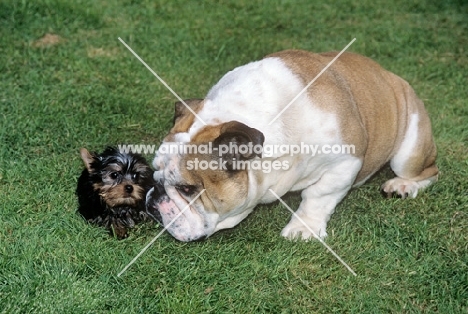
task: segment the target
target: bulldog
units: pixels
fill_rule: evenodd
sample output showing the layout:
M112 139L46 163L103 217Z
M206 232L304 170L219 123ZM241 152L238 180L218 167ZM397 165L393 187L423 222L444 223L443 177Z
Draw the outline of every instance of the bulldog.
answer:
M308 239L327 236L326 226L337 205L353 187L358 187L386 164L390 165L396 177L382 184L382 190L389 195L416 197L420 190L437 181L436 150L431 130L430 120L422 102L407 82L366 57L351 53L344 53L305 90L304 89L339 53L331 52L317 54L298 50L288 50L268 55L264 59L241 66L227 73L208 93L204 99L193 99L175 103L174 125L160 146L153 162L155 179L159 184L147 194L147 213L160 219L171 235L181 241L191 241L208 237L218 230L234 227L251 213L257 204L273 202L289 191L301 191L302 200L296 212L280 234L287 238Z

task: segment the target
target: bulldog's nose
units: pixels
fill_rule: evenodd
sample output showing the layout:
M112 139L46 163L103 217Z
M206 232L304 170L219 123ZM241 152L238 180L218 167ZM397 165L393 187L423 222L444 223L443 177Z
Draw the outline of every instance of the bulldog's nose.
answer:
M133 186L131 185L126 185L125 187L125 191L128 193L132 193L133 191Z

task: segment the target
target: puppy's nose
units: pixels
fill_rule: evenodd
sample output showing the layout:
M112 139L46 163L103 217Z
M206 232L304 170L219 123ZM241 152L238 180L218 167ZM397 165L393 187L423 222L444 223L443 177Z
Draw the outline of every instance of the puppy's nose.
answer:
M128 193L132 193L133 191L133 186L131 185L126 185L125 187L125 191Z

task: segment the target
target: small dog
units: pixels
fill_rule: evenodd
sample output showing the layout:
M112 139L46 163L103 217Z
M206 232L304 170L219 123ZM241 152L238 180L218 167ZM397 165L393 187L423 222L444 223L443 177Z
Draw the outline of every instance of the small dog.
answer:
M151 220L151 217L146 214L145 209L146 194L154 185L153 172L146 161L141 155L129 153L122 153L114 147L107 147L102 154L91 153L83 147L80 152L85 168L78 180L76 192L79 203L78 212L89 222L106 228L119 239L127 238L128 234L128 229L132 228L138 223Z

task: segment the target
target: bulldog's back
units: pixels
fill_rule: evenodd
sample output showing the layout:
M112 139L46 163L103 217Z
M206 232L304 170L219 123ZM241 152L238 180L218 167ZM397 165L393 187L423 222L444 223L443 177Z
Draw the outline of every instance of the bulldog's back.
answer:
M342 138L344 144L355 145L355 155L363 158L363 166L356 179L356 183L360 183L379 169L395 155L408 130L409 118L412 114L417 114L423 129L428 130L426 137L432 137L429 118L422 102L416 95L413 89L405 80L381 67L378 63L366 57L357 54L344 52L331 65L309 88L307 92L313 104L326 112L331 112L337 117ZM311 81L337 56L339 52L329 52L318 54L300 50L287 50L272 54L266 57L280 58L302 81L305 86ZM432 140L426 139L420 142L427 143L425 149L436 152Z
M353 145L355 155L363 160L363 166L356 179L356 184L360 184L389 161L396 153L407 132L409 124L409 116L417 114L421 128L427 131L421 145L435 156L435 147L433 143L430 122L423 104L406 81L385 69L369 58L353 53L343 53L319 76L320 72L337 56L338 52L329 52L318 54L300 50L285 50L267 56L263 59L239 67L227 73L208 93L198 115L208 124L218 124L234 120L253 126L265 134L265 145L287 145L304 143L320 145L331 144ZM193 138L204 125L195 118L189 132ZM289 103L314 79L314 83L299 97L293 103Z

